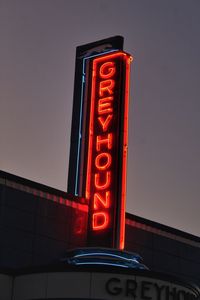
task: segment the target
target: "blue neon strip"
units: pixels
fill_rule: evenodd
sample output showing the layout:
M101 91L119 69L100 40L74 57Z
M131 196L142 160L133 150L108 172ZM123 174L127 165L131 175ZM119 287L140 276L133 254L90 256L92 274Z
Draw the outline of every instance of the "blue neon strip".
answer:
M78 187L79 173L80 155L80 151L82 135L82 117L83 101L83 97L85 86L85 70L86 60L92 58L100 56L104 54L105 54L118 51L118 49L111 49L113 50L106 51L99 54L92 55L85 58L83 58L82 78L81 89L81 100L80 107L79 126L78 141L77 152L77 156L76 169L75 186L75 190L74 192L75 196L78 196Z
M75 188L75 196L78 196L78 185L79 171L80 155L80 147L82 135L82 117L83 101L83 94L85 83L85 75L83 72L82 76L81 91L81 99L80 108L79 125L78 142L77 160L76 167L76 171Z
M103 262L104 263L98 262L77 262L73 264L78 265L105 265L114 266L126 268L130 268L131 267L122 264L118 264Z
M123 256L112 254L99 252L95 253L94 251L94 253L78 254L73 256L73 258L84 257L82 258L89 256L100 256L100 255L104 256L117 258L121 259L125 261L134 262L138 263L137 259L135 258L128 258Z

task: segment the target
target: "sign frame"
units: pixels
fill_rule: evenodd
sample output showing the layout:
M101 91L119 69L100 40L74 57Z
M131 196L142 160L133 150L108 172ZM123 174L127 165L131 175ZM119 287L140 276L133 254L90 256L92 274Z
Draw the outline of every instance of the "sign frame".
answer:
M75 83L73 117L72 122L71 145L68 184L68 192L79 196L84 197L89 206L88 221L88 233L87 246L94 246L124 249L125 227L125 208L126 186L126 168L127 154L128 132L128 113L130 64L132 57L128 54L122 51L123 45L123 37L115 37L111 38L115 45L108 49L111 44L109 39L97 42L93 48L86 47L88 51L79 51L79 57L76 72L75 79L80 79ZM94 118L93 114L96 109L98 103L94 104L96 96L95 93L95 80L99 81L96 70L100 62L103 62L104 69L101 73L102 80L100 83L102 86L99 97L99 114L98 119L103 129L103 136L98 135L94 138L100 139L96 145L100 149L106 144L105 137L105 133L113 139L114 146L112 150L112 154L104 151L96 156L95 161L95 166L101 171L111 166L112 169L105 174L111 174L113 184L110 190L105 190L104 196L101 194L102 184L97 184L97 177L103 177L102 172L94 175L94 157L92 147L92 142L94 130ZM106 96L106 92L109 92L109 86L106 87L106 82L115 84L115 88L110 86L111 95ZM112 125L113 133L106 130L112 122L114 120ZM105 112L113 109L113 114L109 114L105 119ZM97 189L95 193L94 189L94 182ZM104 212L99 208L99 207L104 207ZM114 127L118 128L114 134ZM111 108L111 102L115 104ZM115 76L110 79L110 75Z

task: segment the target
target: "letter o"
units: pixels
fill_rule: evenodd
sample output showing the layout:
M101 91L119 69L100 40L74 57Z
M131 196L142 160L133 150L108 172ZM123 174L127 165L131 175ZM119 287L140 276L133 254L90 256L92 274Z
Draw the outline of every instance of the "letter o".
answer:
M96 168L100 170L104 170L108 169L111 164L112 160L112 158L110 154L105 152L99 154L98 155L95 160L95 164Z

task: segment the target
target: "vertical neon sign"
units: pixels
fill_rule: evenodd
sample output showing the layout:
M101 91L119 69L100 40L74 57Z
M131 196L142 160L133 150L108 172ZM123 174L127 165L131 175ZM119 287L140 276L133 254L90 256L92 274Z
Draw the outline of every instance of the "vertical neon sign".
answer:
M130 68L131 56L121 51L116 52L104 55L98 56L89 62L88 74L89 82L88 86L91 91L89 94L90 99L89 104L89 120L87 138L88 136L87 152L86 183L85 196L89 203L88 240L89 246L99 246L114 247L120 249L124 248L125 207L126 189L126 171L128 128L128 118L129 84Z

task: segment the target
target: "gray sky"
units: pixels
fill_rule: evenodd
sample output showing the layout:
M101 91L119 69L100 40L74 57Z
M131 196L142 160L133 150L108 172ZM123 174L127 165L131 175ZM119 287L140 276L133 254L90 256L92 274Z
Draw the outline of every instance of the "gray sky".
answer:
M64 0L20 0L16 1L0 0L0 150L0 169L62 190L66 191L67 181L73 90L75 53L76 46L116 35L123 35L125 39L124 49L135 57L132 65L129 122L128 191L127 198L127 211L146 218L198 235L200 235L200 158L200 141L199 137L200 125L200 0L194 0L95 0Z

